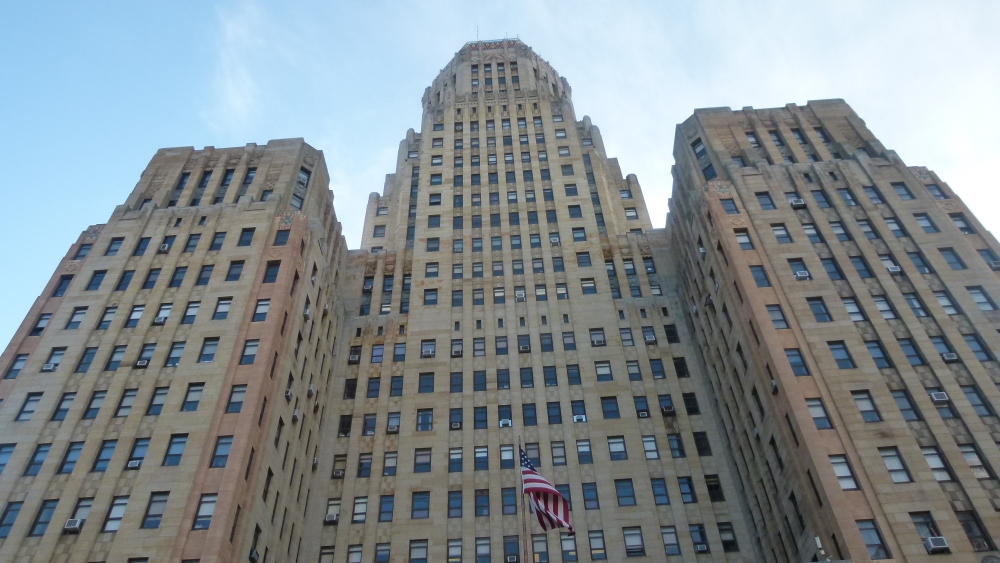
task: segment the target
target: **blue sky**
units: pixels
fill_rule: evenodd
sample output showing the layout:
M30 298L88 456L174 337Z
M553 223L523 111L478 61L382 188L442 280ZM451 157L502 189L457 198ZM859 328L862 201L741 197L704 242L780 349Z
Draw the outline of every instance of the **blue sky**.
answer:
M577 115L590 115L625 172L637 173L656 225L662 225L667 211L674 127L697 107L771 107L823 98L845 98L880 139L911 165L925 165L937 171L976 210L1000 205L993 169L1000 118L1000 37L995 31L1000 2L841 1L569 2L267 2L227 0L216 2L5 2L0 5L0 182L4 213L0 251L0 343L7 343L70 244L89 224L102 223L128 194L156 149L169 146L226 147L284 137L302 137L326 154L337 210L350 246L357 246L362 225L356 210L382 185L406 129L419 126L422 91L465 41L519 36L571 81ZM1000 216L981 212L983 222L995 233Z

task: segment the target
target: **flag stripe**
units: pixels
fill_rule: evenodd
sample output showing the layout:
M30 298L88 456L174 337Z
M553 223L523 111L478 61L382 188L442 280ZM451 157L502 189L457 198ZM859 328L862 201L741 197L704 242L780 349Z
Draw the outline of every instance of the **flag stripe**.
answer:
M523 449L519 448L523 492L527 495L531 506L542 529L546 531L558 528L567 528L570 535L575 535L575 531L569 520L569 503L558 491L554 486L537 472Z

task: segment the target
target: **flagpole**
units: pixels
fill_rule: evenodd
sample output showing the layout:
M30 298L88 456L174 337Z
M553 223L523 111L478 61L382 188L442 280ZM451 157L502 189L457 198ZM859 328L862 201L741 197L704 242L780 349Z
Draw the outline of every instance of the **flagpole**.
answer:
M523 538L522 543L523 552L526 558L528 555L528 543L526 519L526 514L523 473L521 475L521 512L522 534ZM520 471L521 438L519 435L518 440L518 466Z

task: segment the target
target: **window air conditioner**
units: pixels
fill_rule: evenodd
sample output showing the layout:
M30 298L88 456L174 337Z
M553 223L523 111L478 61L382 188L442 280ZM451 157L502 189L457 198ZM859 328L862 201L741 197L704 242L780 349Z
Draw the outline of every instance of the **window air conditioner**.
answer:
M945 405L949 402L949 398L946 392L932 392L928 394L933 404L938 405Z
M339 514L327 514L324 518L324 525L335 525L339 524Z
M455 358L462 357L464 351L460 350L452 350L451 355L451 357Z
M142 461L143 460L131 460L127 462L127 469L138 469L141 467Z
M526 302L526 296L522 295L515 295L515 302Z
M1000 271L1000 261L991 261L989 265L992 270L996 271Z
M959 358L957 354L948 352L950 353L942 353L941 358L947 363L951 363L958 362Z
M324 314L329 313L330 309L330 305L329 304L325 304L323 307L323 310Z
M311 466L313 470L316 470L318 467L319 459L314 457L312 460L312 464Z
M657 340L655 335L647 335L646 334L645 339L646 344L656 344Z
M313 407L313 411L314 413L319 411L320 406L320 402L317 400L316 402L315 400Z
M421 357L424 358L433 358L434 356L434 352L430 350L425 350L421 352Z
M558 241L551 241L550 244L550 246L557 247L555 246L559 246L562 244Z
M672 417L676 415L675 407L668 405L661 407L661 412L662 416L667 417Z
M305 320L310 320L311 318L311 313L310 309L305 309L303 312L303 316Z
M605 346L607 342L603 339L596 339L592 341L593 346Z
M351 364L358 364L360 360L360 356L358 355L349 355L348 363Z
M804 200L799 198L793 198L788 200L790 204L793 209L801 209L806 207L806 204Z
M501 419L499 424L501 428L506 427L511 427L512 423L511 419Z
M332 474L332 478L337 479L343 479L345 476L345 471L341 469L336 469L338 470L333 470Z
M924 545L928 553L932 554L935 553L943 553L950 552L946 539L940 536L932 536L924 539Z
M314 385L309 385L307 392L307 397L313 397L316 393L316 389Z
M158 326L160 325L164 325L167 320L167 317L163 316L159 316L161 317L155 317L152 322L152 325Z
M452 422L451 425L451 429L454 430L458 430L462 428L462 423L460 422Z
M284 393L284 398L285 396L286 401L291 401L293 396L291 389L286 389Z
M891 265L886 267L887 271L891 274L900 274L902 271L900 267L895 265Z
M158 253L168 253L170 249L170 245L166 244L161 244L158 249Z
M586 422L586 415L574 415L573 418L573 422L576 423Z
M755 439L759 439L760 437L759 432L757 427L754 427L752 432L753 436Z
M251 549L250 553L249 554L249 559L250 563L257 563L259 559L259 555L257 551L255 549Z
M807 271L796 271L793 278L797 281L802 281L810 279L810 273Z
M708 545L703 543L698 543L694 545L696 552L703 553L707 553L708 551Z
M777 384L775 380L771 380L770 389L771 387L771 393L773 394L777 394L779 390Z
M58 364L52 363L48 363L43 365L40 371L43 372L53 372L57 368Z
M63 533L68 534L79 534L81 530L83 524L83 520L79 519L69 519L64 523Z
M148 360L140 359L135 362L134 367L137 368L144 368L148 367L149 363L149 361Z
M387 427L387 434L398 434L399 430L399 426L397 425L390 425L388 426Z
M506 556L506 563L518 563L519 559L517 555L508 555L510 556Z
M519 352L530 352L530 345L519 345Z
M301 417L300 413L298 409L293 410L292 419L293 422L297 422L299 421Z
M648 418L649 416L649 411L647 410L638 410L637 413L639 418Z

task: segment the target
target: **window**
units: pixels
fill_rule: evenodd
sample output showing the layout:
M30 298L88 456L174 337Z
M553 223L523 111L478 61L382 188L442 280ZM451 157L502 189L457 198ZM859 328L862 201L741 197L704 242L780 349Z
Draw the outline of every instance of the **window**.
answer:
M941 248L939 251L952 270L962 270L967 268L964 263L960 258L956 251L952 248Z
M852 369L856 367L854 362L847 349L846 344L842 341L838 341L834 342L827 342L832 355L837 364L839 369Z
M188 386L184 401L182 404L181 411L184 412L196 411L198 407L204 388L204 383L191 383Z
M140 319L144 310L144 305L135 305L131 310L129 316L124 324L124 328L133 328L137 326Z
M608 442L610 457L612 461L622 461L628 459L626 445L623 436L608 436Z
M115 496L113 500L106 517L102 531L105 532L115 532L119 529L128 501L129 496Z
M179 465L183 452L185 448L188 436L187 434L176 434L171 436L163 462L163 466L175 466Z
M996 305L985 291L982 286L967 286L966 288L969 293L971 298L982 311L993 311L998 309Z
M886 353L880 342L876 340L877 341L866 341L865 344L877 368L890 368L894 366Z
M789 327L780 305L767 305L766 307L775 329L788 329Z
M750 270L755 281L757 287L770 287L771 285L763 265L751 265Z
M771 224L772 231L778 243L783 244L788 243L792 243L793 241L784 224Z
M994 545L984 529L982 524L978 517L974 511L956 511L956 517L964 530L973 548L973 551L990 551L994 549Z
M913 366L925 365L925 363L922 356L914 343L912 339L907 338L905 339L899 339L898 342L909 362Z
M135 389L126 389L123 393L115 413L114 417L127 417L130 411L139 390Z
M991 354L976 334L967 334L962 336L971 350L979 361L988 361L992 359Z
M107 391L95 391L92 395L88 406L83 415L82 419L92 419L96 418L98 412L103 404L103 402L106 397Z
M48 525L51 520L56 507L58 503L58 499L52 499L48 500L43 500L41 504L38 512L27 535L31 537L44 535ZM7 511L11 508L9 502Z
M686 457L686 454L681 436L678 432L673 434L668 434L668 444L673 458L682 458Z
M795 376L806 376L810 375L809 370L804 358L801 353L800 349L794 348L796 349L785 349L786 357Z
M994 414L988 402L983 397L978 388L974 385L964 385L960 387L977 415L982 416L991 416Z
M34 476L38 474L45 459L50 450L52 444L38 444L35 448L29 461L22 475L25 476ZM9 460L9 454L7 456Z
M429 504L430 492L415 492L412 494L411 511L411 519L423 519L429 517Z
M247 385L233 385L230 393L225 412L228 413L238 413L241 411L245 396L247 387Z
M168 387L159 387L155 388L146 411L145 415L150 416L154 416L160 414L168 392Z
M280 269L280 261L273 261L267 263L262 283L275 283Z
M217 439L214 451L210 463L210 468L216 468L225 467L227 462L232 445L233 440L233 436L220 436Z
M749 235L747 229L737 229L733 231L735 232L736 240L742 250L752 250L754 247Z
M627 557L646 556L643 539L640 527L627 527L623 529L623 533L626 551Z
M863 420L868 423L873 422L878 422L882 421L881 416L877 409L869 392L867 391L853 391L852 394L855 403L862 415Z
M210 363L214 361L214 357L217 351L219 342L219 338L207 338L203 341L203 345L198 359L198 363Z
M209 529L212 517L214 512L217 496L216 494L202 494L200 500L199 505L195 517L192 530L205 530Z
M821 398L809 398L805 400L809 412L815 424L817 429L821 430L833 428L830 420Z
M28 354L17 354L4 376L4 379L15 379L23 368L28 358ZM92 350L89 347L88 350ZM77 371L80 371L78 367ZM86 369L82 370L86 372Z
M885 448L879 448L880 455L891 478L894 483L907 483L913 481L902 459L898 449L894 447L887 447ZM949 476L946 480L951 480Z
M853 193L849 189L845 188L840 188L836 190L838 194L844 202L846 206L850 207L859 205L855 199Z
M417 409L417 431L427 431L432 430L433 420L433 409Z
M15 418L15 421L29 421L37 408L42 396L41 391L36 393L28 393L24 402L19 412Z
M992 472L983 459L977 447L973 442L969 444L960 444L958 447L963 457L968 464L974 476L980 480L993 478Z
M147 529L155 529L160 527L161 520L167 504L169 493L165 492L155 492L150 494L150 499L144 516L140 528Z
M837 477L842 490L857 490L858 486L847 459L847 455L831 455L829 458L835 474Z
M859 220L858 224L862 232L868 240L872 240L879 239L880 237L876 229L872 226L870 222L866 220Z

